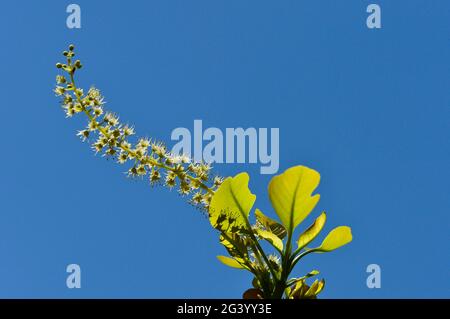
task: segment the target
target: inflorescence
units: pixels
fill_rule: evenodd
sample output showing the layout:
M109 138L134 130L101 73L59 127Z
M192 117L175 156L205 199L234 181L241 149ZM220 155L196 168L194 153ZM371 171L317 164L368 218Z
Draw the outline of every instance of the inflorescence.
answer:
M68 118L81 112L87 116L88 123L85 129L79 131L77 135L84 141L89 141L95 153L100 153L104 156L112 158L120 164L130 163L131 167L127 170L127 175L131 177L147 177L152 185L163 184L172 190L176 186L180 194L190 196L190 202L196 206L208 210L212 196L223 181L221 177L211 175L211 166L206 163L195 163L187 155L172 154L163 143L147 138L139 138L134 144L131 140L131 136L135 135L134 127L127 124L120 123L119 118L116 114L105 111L104 107L105 101L99 90L92 86L86 93L83 89L76 86L74 78L75 72L83 67L79 59L74 61L74 45L70 45L69 50L62 53L66 57L67 63L58 63L55 65L69 76L57 75L56 79L57 85L54 91L56 95L62 97L61 103Z

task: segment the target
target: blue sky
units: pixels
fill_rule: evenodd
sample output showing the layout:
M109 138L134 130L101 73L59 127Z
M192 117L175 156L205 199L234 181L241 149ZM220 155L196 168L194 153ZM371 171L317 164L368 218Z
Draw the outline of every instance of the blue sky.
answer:
M164 298L239 297L250 285L250 274L225 267L214 258L224 252L206 218L171 191L124 178L124 168L93 154L88 145L80 142L75 134L85 123L83 118L66 119L52 91L57 71L54 66L69 43L75 43L84 66L77 79L84 88L96 84L107 98L107 107L119 114L124 121L135 124L138 134L169 141L171 131L177 127L192 128L194 119L202 119L204 127L280 128L280 172L294 165L304 164L321 172L322 180L318 190L322 199L305 226L324 209L328 212L326 231L341 224L353 227L354 242L330 254L310 255L295 271L299 275L318 268L327 283L323 298L449 297L449 182L450 178L449 35L449 1L373 1L382 7L382 30L370 30L365 26L367 1L159 1L77 1L82 10L82 29L70 30L65 26L67 1L9 1L2 4L0 18L1 101L0 115L3 134L0 162L0 297L81 297ZM271 176L259 174L259 164L220 164L214 170L225 176L247 170L251 176L250 187L257 196L257 207L272 215L266 189ZM66 288L66 265L77 262L82 268L82 289ZM372 263L382 266L382 289L367 289L365 267Z

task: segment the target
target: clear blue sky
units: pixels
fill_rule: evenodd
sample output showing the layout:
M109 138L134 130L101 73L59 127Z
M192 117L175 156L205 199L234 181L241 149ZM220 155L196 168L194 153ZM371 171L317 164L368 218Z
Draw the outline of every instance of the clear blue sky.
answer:
M328 211L327 230L339 225L352 225L354 243L330 254L309 256L295 271L299 275L317 267L328 283L322 298L449 297L450 129L449 37L450 5L449 1L236 1L75 1L82 7L82 29L68 30L65 25L67 1L9 1L1 3L0 26L1 48L0 52L1 128L3 133L0 161L0 297L239 297L250 284L250 274L227 268L214 259L224 252L207 220L175 193L163 188L152 188L144 181L126 180L122 167L93 154L88 145L80 142L74 133L84 125L84 118L66 119L52 91L61 51L74 42L85 65L77 80L86 88L95 83L105 94L108 108L118 113L124 121L135 124L139 134L170 141L170 132L177 127L192 127L194 119L202 119L205 127L280 127L280 171L299 163L319 170L323 178L318 190L322 197L314 217L323 209ZM247 164L225 164L214 167L222 176L247 171L251 174L251 188L258 197L256 205L266 212L271 212L266 189L270 176L259 174L259 166ZM369 30L365 25L367 5L372 2L382 5L382 30ZM82 289L66 289L66 264L78 263L82 270ZM382 270L382 288L371 290L366 287L366 265L378 263Z

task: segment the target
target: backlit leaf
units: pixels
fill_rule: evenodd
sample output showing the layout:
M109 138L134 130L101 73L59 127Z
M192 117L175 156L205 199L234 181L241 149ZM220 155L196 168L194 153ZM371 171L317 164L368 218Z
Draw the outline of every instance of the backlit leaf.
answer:
M212 198L209 211L211 225L215 228L223 232L232 233L242 232L245 229L249 230L248 223L248 219L249 213L256 199L256 195L252 194L248 187L249 177L247 173L241 173L233 177L228 177L222 184L215 193Z
M326 219L326 214L323 212L306 231L301 234L297 242L298 244L298 248L301 249L303 248L315 239L322 229L325 223Z
M258 209L256 209L255 212L256 218L266 229L267 230L271 232L277 236L281 239L285 237L287 232L286 231L285 227L274 220L270 218L265 215Z
M309 168L302 166L296 166L286 170L285 172L272 178L269 185L269 196L273 207L283 225L288 229L292 230L307 217L314 208L319 200L320 195L311 196L313 192L319 184L320 176L318 172Z
M317 295L323 290L325 283L323 279L321 280L315 280L308 290L306 292L304 296L304 298L316 298Z
M257 229L257 232L259 236L260 236L272 244L277 250L281 252L283 249L283 243L279 237L278 237L274 234L268 231L260 229Z
M245 267L243 266L238 262L234 259L226 256L222 256L221 255L217 256L218 260L220 261L224 264L230 267L240 269L245 269Z
M352 237L351 228L347 226L339 226L332 230L326 237L318 248L314 249L319 252L327 252L332 251L338 248L347 244L352 241Z

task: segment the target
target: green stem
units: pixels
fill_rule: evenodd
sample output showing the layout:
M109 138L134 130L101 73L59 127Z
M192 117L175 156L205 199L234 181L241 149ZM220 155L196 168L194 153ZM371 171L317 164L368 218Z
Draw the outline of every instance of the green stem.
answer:
M294 257L293 258L291 262L291 263L290 267L289 272L291 272L299 260L305 256L311 253L319 251L316 249L311 249L306 251L305 251L299 255Z

